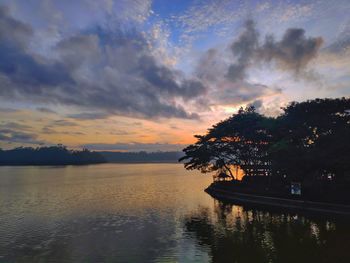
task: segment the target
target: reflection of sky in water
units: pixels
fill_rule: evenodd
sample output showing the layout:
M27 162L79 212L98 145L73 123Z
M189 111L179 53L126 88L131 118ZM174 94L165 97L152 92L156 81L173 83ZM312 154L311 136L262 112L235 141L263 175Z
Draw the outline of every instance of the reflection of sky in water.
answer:
M140 164L136 165L104 164L91 166L43 167L0 167L0 262L169 262L316 262L350 262L350 257L346 253L350 238L349 226L341 220L314 218L276 212L264 212L239 206L225 205L211 198L202 191L211 182L211 176L201 176L196 172L187 172L179 164Z
M208 254L191 239L185 239L182 226L183 217L199 205L207 206L213 200L202 191L210 182L212 178L185 171L180 164L147 164L129 165L106 164L91 166L43 167L0 167L0 208L2 212L0 218L0 260L31 262L43 261L64 262L158 262L200 262L207 261Z

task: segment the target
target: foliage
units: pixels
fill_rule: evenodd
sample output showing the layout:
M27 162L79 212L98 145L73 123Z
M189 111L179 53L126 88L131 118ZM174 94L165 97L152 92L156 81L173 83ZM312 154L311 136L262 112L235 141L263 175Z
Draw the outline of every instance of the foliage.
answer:
M270 157L273 161L274 169L281 172L292 178L301 180L308 176L313 177L324 178L330 176L338 180L344 180L346 174L350 176L349 172L350 158L350 142L349 138L350 132L350 99L341 98L339 99L317 99L300 103L292 103L284 109L284 113L278 117L279 126L275 131L276 143L270 147Z
M75 164L79 164L102 163L106 161L103 156L96 152L92 152L86 149L80 150L68 150L64 145L57 145L59 146L40 147L36 148L28 147L21 147L9 150L0 150L0 165L56 165Z
M273 118L267 118L255 112L254 107L248 107L245 109L241 108L237 114L225 120L220 122L209 129L206 135L202 136L196 135L197 141L194 145L191 145L184 149L185 155L180 161L185 161L185 169L198 169L204 173L219 170L223 170L228 172L232 177L231 166L239 166L248 173L251 166L264 166L268 163L267 154L268 145L272 138L270 132L271 128L274 124Z
M234 165L241 167L247 175L267 175L276 180L290 180L310 181L321 180L342 181L350 179L350 98L340 98L338 99L321 99L309 100L301 103L293 102L283 109L284 113L275 118L269 118L256 112L254 107L242 108L233 116L212 126L205 135L196 135L197 141L184 149L185 156L181 158L186 169L197 169L204 173L223 170L232 175L230 167Z

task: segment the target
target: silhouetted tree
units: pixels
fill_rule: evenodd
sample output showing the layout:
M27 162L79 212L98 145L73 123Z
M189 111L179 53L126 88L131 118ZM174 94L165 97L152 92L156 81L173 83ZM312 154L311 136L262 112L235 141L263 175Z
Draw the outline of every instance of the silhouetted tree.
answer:
M299 103L294 102L285 108L283 114L276 119L278 123L277 128L274 132L275 142L270 149L270 157L273 161L273 169L276 174L282 174L291 180L309 181L322 180L340 181L349 180L350 154L350 142L349 138L350 132L350 99L341 98L339 99L317 99Z
M233 177L231 169L233 165L241 167L246 176L268 175L272 181L285 184L295 180L299 181L306 185L319 190L318 194L325 193L325 184L329 189L332 184L339 184L332 190L335 194L341 185L345 185L350 182L350 98L340 98L338 99L316 99L300 103L294 102L283 108L284 112L276 118L268 118L255 112L253 107L241 109L233 116L212 126L205 135L195 135L197 141L183 150L186 155L178 161L184 161L185 169L197 169L204 173L220 170L227 172Z
M219 170L227 171L233 178L232 166L238 166L242 168L247 175L254 175L258 173L263 173L267 175L269 172L269 162L267 152L272 136L269 131L274 124L274 120L263 116L255 112L254 107L248 107L245 109L241 108L238 113L227 119L218 123L208 130L207 134L202 136L196 134L197 142L184 149L185 155L179 161L185 161L185 169L198 169L204 173Z

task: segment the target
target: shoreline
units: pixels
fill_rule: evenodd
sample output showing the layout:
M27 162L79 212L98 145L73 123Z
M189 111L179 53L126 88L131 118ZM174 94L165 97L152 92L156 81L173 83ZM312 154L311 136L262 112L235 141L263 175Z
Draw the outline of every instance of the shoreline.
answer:
M94 163L74 164L70 163L62 164L0 164L0 167L15 167L24 166L22 167L31 166L35 166L39 167L48 166L84 166L91 165L110 164L172 164L179 163L176 161L133 161L135 162L129 161L131 162L104 162Z
M296 210L304 212L311 212L333 214L343 215L350 216L350 205L345 205L341 204L320 202L311 201L294 199L275 197L264 195L251 194L229 191L218 188L215 184L212 184L208 187L204 191L214 198L232 203L251 204L260 206L280 208L290 210Z

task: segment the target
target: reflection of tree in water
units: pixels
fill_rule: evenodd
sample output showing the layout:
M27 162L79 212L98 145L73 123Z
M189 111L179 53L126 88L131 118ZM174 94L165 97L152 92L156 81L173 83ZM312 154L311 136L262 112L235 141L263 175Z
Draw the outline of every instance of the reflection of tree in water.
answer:
M221 202L215 201L213 213L210 209L199 209L196 214L192 215L185 220L186 231L193 235L201 246L209 247L211 254L212 262L291 262L350 262L350 254L348 250L350 242L350 227L345 220L336 220L328 221L324 219L317 218L303 217L285 213L273 213L254 209L245 211L242 207L225 204Z

